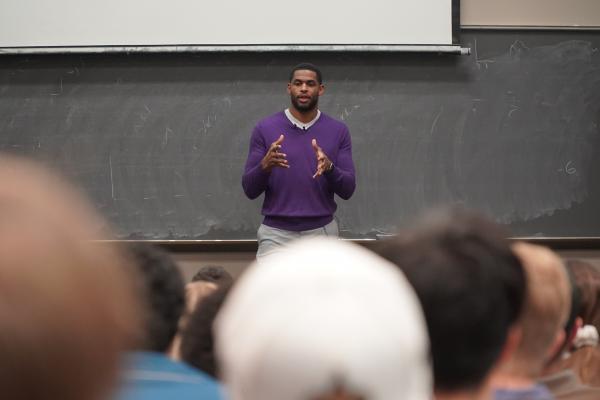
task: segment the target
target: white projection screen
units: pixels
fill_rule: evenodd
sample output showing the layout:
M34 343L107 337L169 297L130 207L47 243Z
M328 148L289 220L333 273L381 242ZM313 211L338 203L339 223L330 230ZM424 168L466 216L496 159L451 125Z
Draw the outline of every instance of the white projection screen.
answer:
M1 0L0 5L0 48L95 46L114 46L291 45L452 45L452 7L457 8L458 0L311 0L293 1L271 0L92 0Z

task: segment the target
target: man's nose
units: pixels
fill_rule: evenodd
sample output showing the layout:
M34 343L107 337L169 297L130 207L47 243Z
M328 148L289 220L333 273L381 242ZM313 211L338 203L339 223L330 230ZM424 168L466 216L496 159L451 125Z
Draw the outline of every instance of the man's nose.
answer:
M305 83L304 82L301 86L301 90L303 91L307 91L308 89L308 85Z

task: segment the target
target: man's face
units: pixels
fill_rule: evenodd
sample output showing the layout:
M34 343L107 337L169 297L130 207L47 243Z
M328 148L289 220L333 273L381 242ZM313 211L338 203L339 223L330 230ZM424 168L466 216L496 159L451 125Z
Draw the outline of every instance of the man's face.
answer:
M309 112L317 107L319 96L323 94L324 90L324 85L320 84L317 79L317 75L314 71L308 70L298 70L294 72L292 80L288 84L288 92L291 98L291 102L294 108L301 112Z

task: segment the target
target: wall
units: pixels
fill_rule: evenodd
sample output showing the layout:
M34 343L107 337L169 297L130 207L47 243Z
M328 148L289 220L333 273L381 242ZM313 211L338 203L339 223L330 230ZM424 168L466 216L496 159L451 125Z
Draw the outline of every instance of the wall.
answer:
M502 1L494 0L461 0L461 26L532 26L551 27L556 26L567 27L585 26L600 27L600 1L596 0L506 0Z

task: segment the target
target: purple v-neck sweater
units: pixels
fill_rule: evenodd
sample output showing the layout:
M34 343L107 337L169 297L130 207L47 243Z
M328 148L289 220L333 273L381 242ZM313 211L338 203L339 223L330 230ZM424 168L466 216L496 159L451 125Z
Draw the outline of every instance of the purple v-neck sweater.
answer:
M352 156L350 135L346 125L322 113L316 123L306 130L296 127L282 111L261 120L253 130L250 142L249 152L242 181L243 190L250 199L254 199L264 192L265 196L261 213L265 216L263 224L273 227L293 231L301 231L319 228L331 222L337 206L334 200L334 193L343 199L349 199L355 190L355 174ZM263 172L260 162L273 142L277 140L282 133L284 137L281 152L287 155L289 168L274 167L270 172ZM311 144L313 137L334 164L332 171L313 179L317 166L316 155Z

